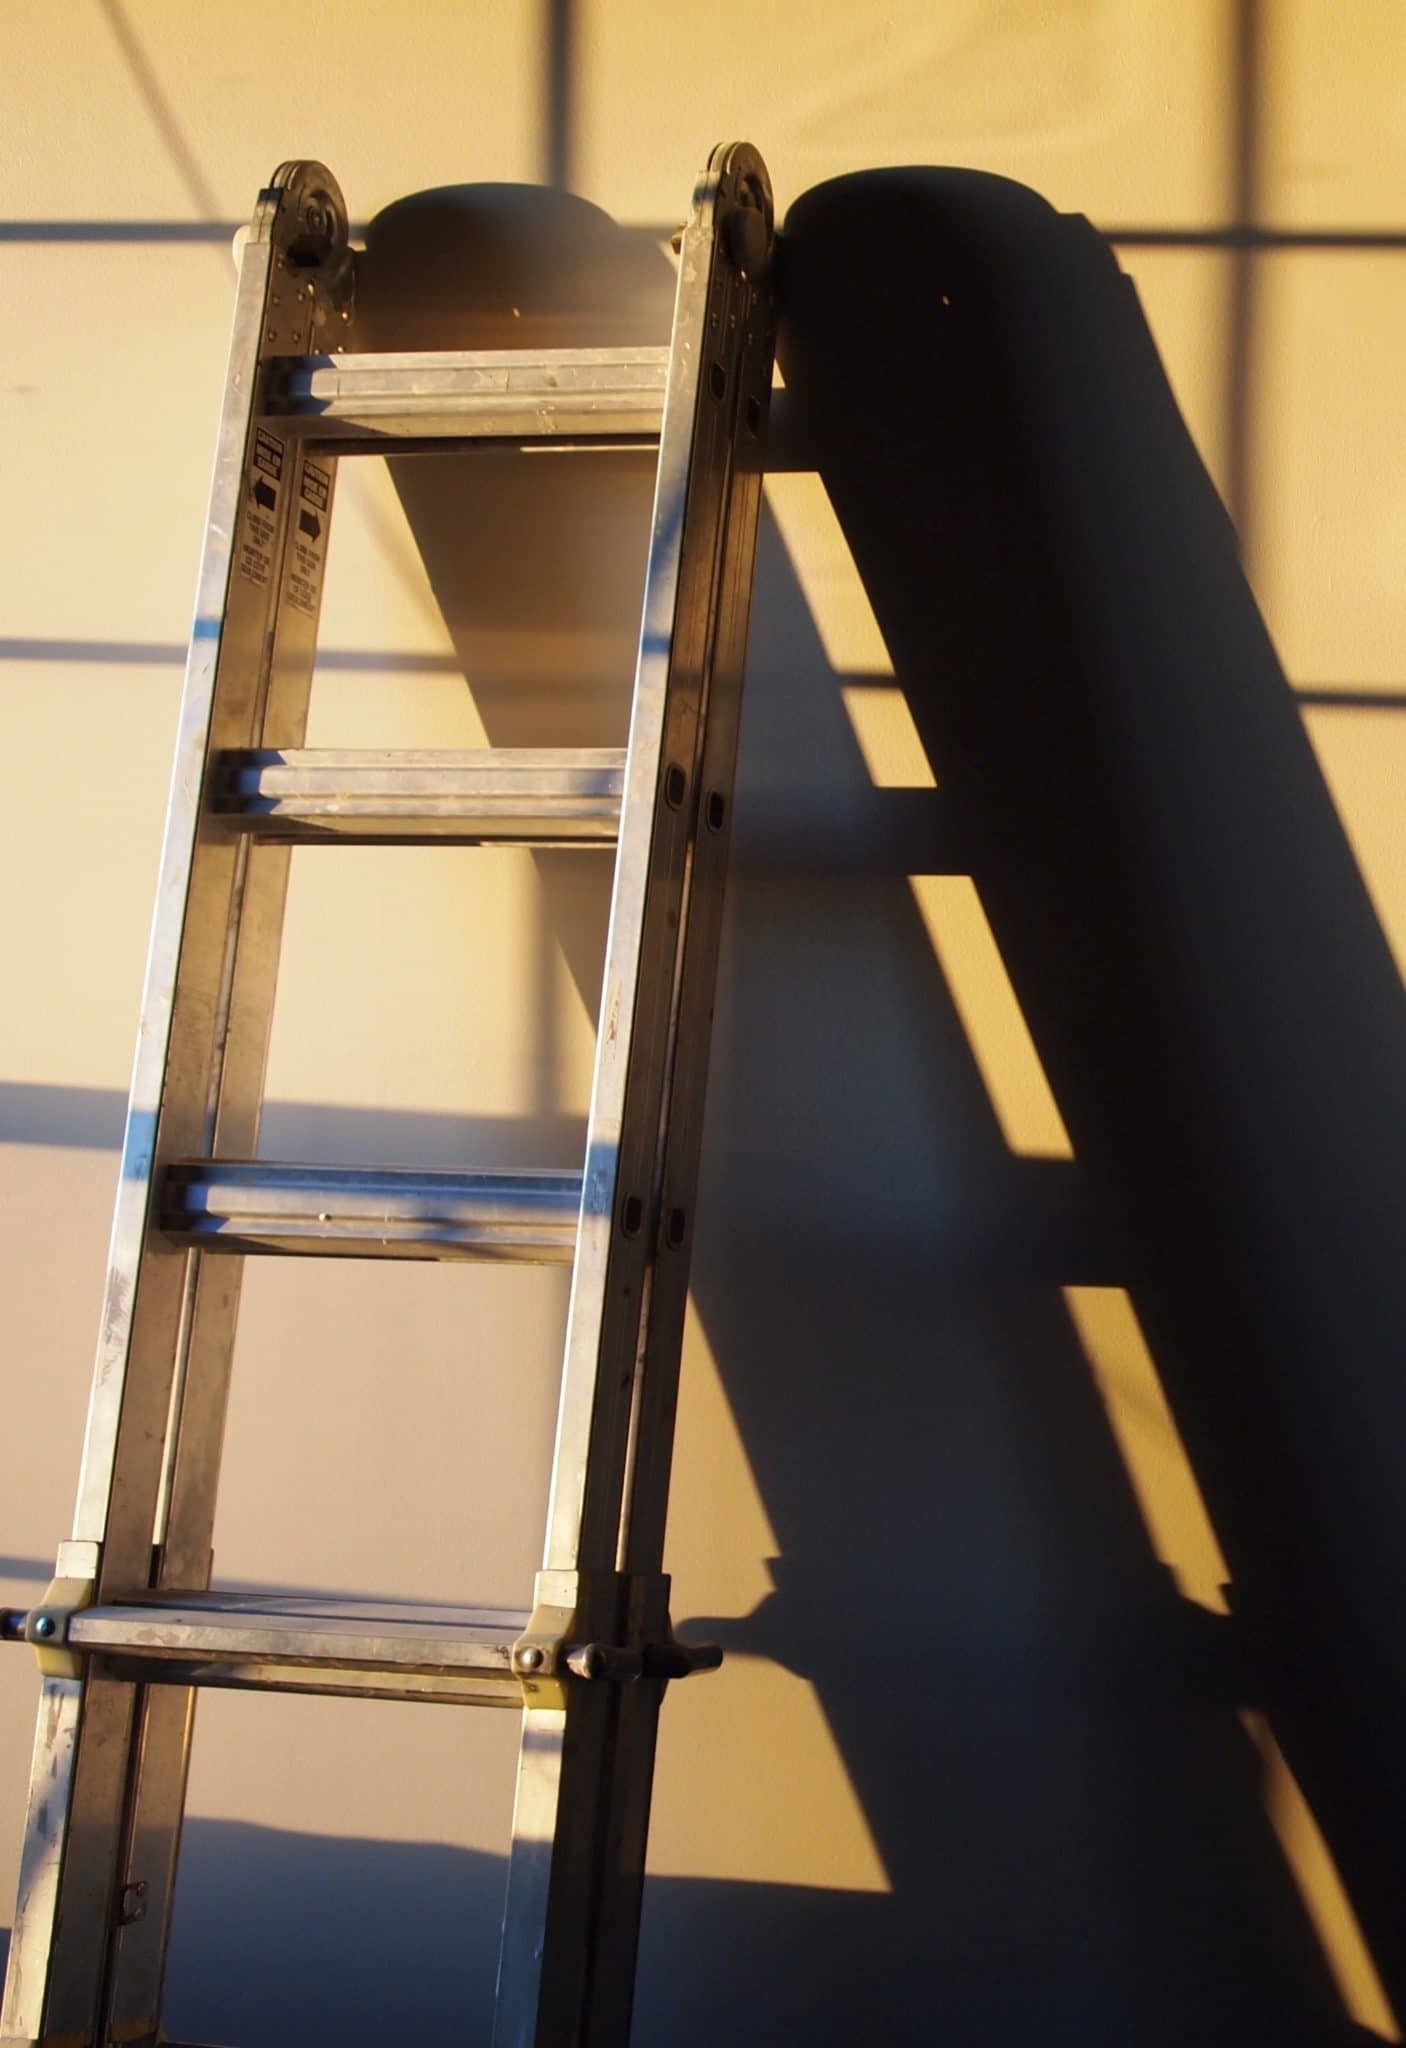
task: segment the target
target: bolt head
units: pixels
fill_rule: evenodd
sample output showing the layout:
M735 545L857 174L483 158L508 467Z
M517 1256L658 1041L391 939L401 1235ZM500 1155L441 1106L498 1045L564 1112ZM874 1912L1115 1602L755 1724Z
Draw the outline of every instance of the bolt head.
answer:
M34 1635L45 1640L54 1634L56 1625L52 1616L43 1613L36 1620L34 1624Z
M541 1668L544 1660L543 1652L539 1647L529 1646L518 1653L517 1663L520 1669L528 1671L535 1671Z

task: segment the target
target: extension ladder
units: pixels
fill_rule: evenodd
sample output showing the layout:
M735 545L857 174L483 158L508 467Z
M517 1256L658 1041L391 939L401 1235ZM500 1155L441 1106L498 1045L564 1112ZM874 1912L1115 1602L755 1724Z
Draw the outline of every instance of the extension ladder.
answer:
M337 183L315 162L285 164L261 195L244 245L73 1534L37 1607L3 1617L3 1633L35 1648L44 1678L1 2032L4 2044L156 2043L196 1688L207 1685L523 1708L522 1734L493 2039L498 2048L620 2043L628 2038L658 1706L666 1683L720 1657L673 1639L661 1556L772 358L770 187L759 155L740 143L713 152L684 228L671 347L369 356L354 354L357 264ZM544 1559L529 1612L414 1607L210 1591L214 1507L243 1257L253 1252L574 1263ZM324 840L618 845L583 1173L366 1170L269 1163L255 1157L291 844ZM658 472L628 749L378 754L303 749L335 467L340 456L489 437L511 445L659 444Z

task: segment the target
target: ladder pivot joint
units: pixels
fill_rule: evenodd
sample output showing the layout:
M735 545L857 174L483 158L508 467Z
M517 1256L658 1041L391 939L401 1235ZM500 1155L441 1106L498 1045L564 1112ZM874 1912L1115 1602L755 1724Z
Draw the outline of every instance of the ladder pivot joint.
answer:
M511 1662L527 1707L565 1709L571 1681L627 1683L642 1677L663 1682L722 1664L722 1650L715 1646L688 1646L676 1641L668 1615L669 1575L545 1570L537 1574L533 1614L513 1647Z
M48 1677L77 1679L82 1676L82 1652L68 1647L69 1626L74 1615L93 1604L101 1555L101 1545L88 1541L66 1541L59 1546L54 1577L39 1604L23 1617L23 1639L33 1646L42 1675Z

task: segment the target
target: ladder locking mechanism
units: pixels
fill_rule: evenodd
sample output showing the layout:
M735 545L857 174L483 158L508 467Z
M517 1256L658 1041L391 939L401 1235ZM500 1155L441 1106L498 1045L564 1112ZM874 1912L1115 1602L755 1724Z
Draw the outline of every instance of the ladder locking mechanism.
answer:
M666 1681L721 1666L723 1652L717 1645L684 1645L674 1638L668 1616L669 1575L543 1571L536 1577L534 1609L526 1629L513 1646L511 1664L529 1708L565 1709L570 1680L626 1683L642 1677Z
M68 1628L74 1614L93 1604L101 1551L97 1542L69 1540L59 1546L55 1575L40 1602L23 1617L23 1639L34 1647L41 1673L46 1677L78 1679L83 1675L82 1653L68 1648Z

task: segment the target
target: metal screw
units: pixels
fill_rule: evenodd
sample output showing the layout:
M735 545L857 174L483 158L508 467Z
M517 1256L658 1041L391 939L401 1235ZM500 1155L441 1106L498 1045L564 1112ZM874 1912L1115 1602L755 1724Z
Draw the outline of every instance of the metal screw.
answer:
M55 1633L56 1624L54 1618L47 1614L41 1614L34 1622L34 1635L42 1639L47 1639Z
M518 1653L517 1663L520 1669L528 1671L535 1671L542 1666L544 1659L544 1652L539 1647L529 1646Z

